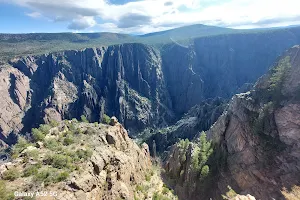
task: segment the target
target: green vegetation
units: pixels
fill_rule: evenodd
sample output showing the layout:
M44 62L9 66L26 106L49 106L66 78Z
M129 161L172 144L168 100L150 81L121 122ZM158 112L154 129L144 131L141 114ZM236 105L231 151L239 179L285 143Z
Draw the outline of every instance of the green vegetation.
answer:
M25 168L25 170L23 172L23 177L28 177L34 175L36 175L38 172L39 168L41 168L41 164L36 164L38 165L31 165Z
M12 191L9 191L7 190L5 181L1 180L0 181L0 194L1 200L10 200L14 199L14 195Z
M32 132L33 139L36 143L38 141L43 141L45 137L45 134L38 129L34 128L33 127Z
M155 192L153 196L152 200L170 200L170 198L162 194L160 194L157 192Z
M37 182L44 182L44 183L46 186L51 184L63 181L67 179L69 175L69 173L65 171L61 171L57 169L49 167L50 168L45 168L40 170L34 177L34 180Z
M140 184L136 186L136 191L138 191L144 193L148 190L147 189L144 185Z
M93 152L92 151L88 149L89 150L85 150L79 149L81 150L77 150L76 153L76 154L79 159L86 160L92 156Z
M55 154L55 155L50 157L50 160L49 160L53 167L56 168L61 169L68 168L68 169L72 168L72 158L69 156L59 154Z
M96 132L93 128L89 127L88 127L84 133L84 134L88 135L92 135L96 133Z
M178 145L178 146L180 149L181 162L185 162L186 160L186 154L188 147L190 143L191 142L187 139L183 140L180 140L177 145Z
M53 151L61 150L62 146L61 143L60 143L56 140L52 138L49 139L44 142L45 147Z
M11 153L12 151L12 158L17 158L21 152L29 146L30 146L30 143L24 138L20 136L19 138L18 136L18 141L13 147Z
M271 72L271 76L269 79L269 86L267 90L263 89L258 91L259 93L258 97L262 98L265 102L273 102L275 107L278 107L281 101L285 98L281 91L283 86L284 81L286 77L287 71L288 73L289 68L291 68L290 58L291 57L287 56L286 57L280 60L274 68L272 68Z
M227 186L229 190L230 191L226 192L226 195L222 195L223 200L224 199L228 199L228 200L233 198L238 195L230 186Z
M18 169L14 167L13 167L10 169L6 170L3 174L3 179L6 180L13 181L19 177L20 177L20 173Z
M32 131L32 135L34 142L40 141L44 141L46 135L50 133L49 132L51 128L51 126L46 124L43 124L38 127L40 128L33 128Z
M55 127L56 127L60 124L56 121L54 120L51 120L50 123L49 123L52 128Z
M111 119L108 115L104 114L103 113L102 122L102 123L106 124L110 124Z
M151 175L150 174L147 174L145 175L145 179L148 183L151 179Z
M87 116L81 115L80 120L81 118L81 122L88 123L89 123L89 122L86 117Z
M194 152L192 156L192 164L193 170L200 173L200 175L201 175L205 176L201 178L203 178L208 175L209 171L209 167L206 164L208 160L208 159L213 152L213 150L212 145L210 141L207 141L205 132L202 132L200 138L199 142L195 145L198 145L194 148Z
M73 144L75 141L73 134L67 134L63 141L63 144L67 146Z
M290 59L290 57L288 56L283 59L281 59L276 67L272 69L272 75L270 79L270 84L269 91L276 93L280 92L280 90L282 86L285 76L287 69L291 68Z
M97 132L92 127L88 126L84 134L81 133L83 132L77 125L77 120L63 122L68 126L69 130L60 132L56 129L51 130L53 135L48 137L45 136L50 133L52 126L59 125L52 121L52 125L41 125L37 128L32 129L32 138L34 142L42 142L42 144L36 144L28 142L25 138L19 137L16 145L14 145L11 151L14 158L22 158L26 168L19 172L17 169L13 168L5 172L4 176L5 180L14 180L22 175L22 177L33 177L32 181L38 181L34 184L43 182L47 185L65 180L68 178L69 174L76 170L78 170L83 163L91 157L93 152L90 150L89 143L84 144L82 141L87 141L88 137L89 137ZM29 160L33 161L34 164L29 164ZM57 133L53 134L53 130L57 130ZM35 145L40 149L33 149ZM21 157L20 157L20 153L24 151ZM29 146L32 146L32 149L28 149Z
M186 150L188 147L190 143L191 142L187 139L183 140L183 139L178 142L178 146L181 150L182 149Z

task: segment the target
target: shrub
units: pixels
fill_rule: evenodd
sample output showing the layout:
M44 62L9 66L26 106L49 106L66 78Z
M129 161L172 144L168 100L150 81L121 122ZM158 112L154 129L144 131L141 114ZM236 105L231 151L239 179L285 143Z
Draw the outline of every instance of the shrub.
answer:
M57 121L53 120L50 121L50 126L53 127L57 127L59 124Z
M54 182L56 174L57 171L51 168L41 169L34 177L34 180L37 182L44 182L44 183L46 186Z
M53 183L57 183L63 181L67 179L69 175L69 173L65 171L60 172L59 170L52 168L41 169L34 177L34 180L37 182L44 182L44 183L46 186L51 184Z
M86 117L86 116L83 115L82 114L80 118L82 122L88 123L89 122Z
M52 166L55 168L61 169L66 168L70 168L72 165L72 161L71 157L64 155L57 154L52 157Z
M208 159L213 152L212 146L210 142L206 140L206 136L205 132L202 132L200 138L199 142L198 142L196 147L194 148L194 152L192 156L192 165L193 169L201 174L202 170L202 169L208 160ZM209 166L205 167L203 172L205 176L205 173L210 170L209 169L208 167Z
M70 145L74 143L74 139L73 135L69 134L64 138L63 144L64 142L64 145Z
M61 144L54 139L52 138L48 139L45 141L45 147L53 151L59 150L59 149L61 146Z
M81 128L77 128L74 133L74 134L79 135L83 133L83 130Z
M45 135L49 134L51 127L52 126L45 124L43 124L39 126L39 130Z
M39 155L39 151L36 149L34 149L26 152L26 156L27 158L31 158L35 160L37 160Z
M64 171L60 173L59 173L56 179L57 182L60 182L65 180L69 177L69 173L65 171Z
M30 144L25 138L21 137L19 137L18 140L18 142L13 146L12 151L12 155L13 153L12 157L14 158L18 157L20 152L21 152L29 146L30 146Z
M162 192L162 194L168 194L170 191L170 189L166 187L163 187Z
M188 147L190 142L189 139L185 139L184 141L183 139L178 142L178 146L181 150L182 149L186 150Z
M146 174L145 177L145 179L148 183L151 179L151 178L150 174Z
M3 178L4 180L8 180L13 181L19 177L20 177L20 173L19 170L18 170L14 167L8 170L3 173Z
M230 186L227 186L229 190L230 191L226 192L226 195L222 195L223 200L224 199L228 199L228 200L233 198L238 195L237 194Z
M158 193L159 192L155 192L153 196L152 200L171 200L169 198L163 195Z
M28 177L34 175L36 175L38 172L39 167L40 169L40 165L32 165L30 166L25 168L25 170L23 172L23 177Z
M86 135L92 135L96 133L96 132L93 128L89 127L88 127L85 132Z
M75 124L76 122L75 123L72 119L72 121L68 126L68 127L71 132L76 130ZM76 119L76 121L77 121L77 120Z
M208 165L204 165L201 170L201 177L203 178L207 177L209 173L209 169Z
M79 159L87 160L88 159L92 156L92 151L88 149L89 150L77 150L76 153Z
M33 139L36 143L38 141L43 141L45 137L44 133L39 130L40 129L33 128L32 131L32 135Z
M110 124L111 119L108 115L104 114L103 113L102 119L102 123L106 124Z
M7 190L5 181L1 180L0 181L0 194L1 200L10 200L14 199L14 195L12 191L9 191Z
M137 185L136 187L136 191L140 191L140 192L144 193L146 189L145 188L143 185Z

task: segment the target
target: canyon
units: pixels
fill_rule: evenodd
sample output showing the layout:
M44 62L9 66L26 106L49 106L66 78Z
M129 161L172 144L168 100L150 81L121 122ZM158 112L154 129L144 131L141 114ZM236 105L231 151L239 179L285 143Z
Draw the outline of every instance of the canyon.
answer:
M39 160L48 168L53 169L44 157L36 158L28 157L26 152L34 149L45 153L51 150L59 154L73 145L63 143L70 138L80 140L77 145L91 148L91 154L79 166L84 167L87 171L72 171L69 176L60 183L54 182L51 187L57 188L66 199L91 199L96 196L100 199L149 199L162 195L175 199L174 193L180 199L222 199L230 187L243 196L235 198L285 199L284 189L290 190L299 184L299 120L300 63L299 46L294 46L300 43L300 28L294 27L266 31L236 32L232 33L229 29L226 33L199 36L191 39L189 33L183 41L161 42L162 38L169 37L168 33L158 33L140 38L152 37L146 40L129 38L132 42L96 46L30 54L23 53L0 58L0 148L14 149L20 145L21 137L31 143L24 146L17 157L11 158L9 164L1 165L0 174L3 178L6 171L15 168L22 172ZM59 144L59 149L49 149L50 142L54 138ZM161 170L153 170L152 162L157 166ZM109 119L111 125L102 125ZM0 35L7 40L11 36ZM119 39L125 35L113 35ZM12 189L15 182L9 182ZM19 177L15 181L25 180Z

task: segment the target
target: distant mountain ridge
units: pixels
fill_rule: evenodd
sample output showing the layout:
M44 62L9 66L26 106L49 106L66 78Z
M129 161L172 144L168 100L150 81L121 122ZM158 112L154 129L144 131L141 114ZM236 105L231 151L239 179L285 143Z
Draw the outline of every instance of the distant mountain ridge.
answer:
M22 55L32 55L48 53L56 51L79 49L96 47L101 46L108 46L117 44L132 43L140 43L157 46L161 46L166 44L179 43L188 43L188 44L192 43L194 38L211 37L220 35L241 34L265 34L271 32L298 32L300 29L299 27L286 27L280 28L258 29L245 30L239 29L232 29L198 24L196 25L191 25L164 31L151 33L143 35L134 35L115 33L104 32L100 33L39 33L17 34L0 34L0 60Z

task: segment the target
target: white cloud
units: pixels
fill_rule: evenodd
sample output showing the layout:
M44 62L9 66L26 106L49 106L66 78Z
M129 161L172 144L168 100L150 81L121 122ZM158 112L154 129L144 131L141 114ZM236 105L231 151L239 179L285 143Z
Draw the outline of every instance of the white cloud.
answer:
M83 17L75 18L68 26L69 29L74 30L80 30L92 27L96 25L96 22L93 17L89 17L85 16Z
M24 13L28 16L34 18L38 18L42 16L41 13L37 12L33 12L29 13Z
M300 13L298 10L298 0L197 0L143 0L131 2L121 5L110 4L108 0L15 0L9 0L18 5L30 8L33 12L26 15L38 16L38 13L54 21L68 21L70 29L82 30L93 26L97 27L102 31L124 32L129 33L135 32L144 33L172 28L188 24L202 23L211 25L215 25L238 28L263 27L299 24L300 18ZM100 23L95 26L97 22Z

